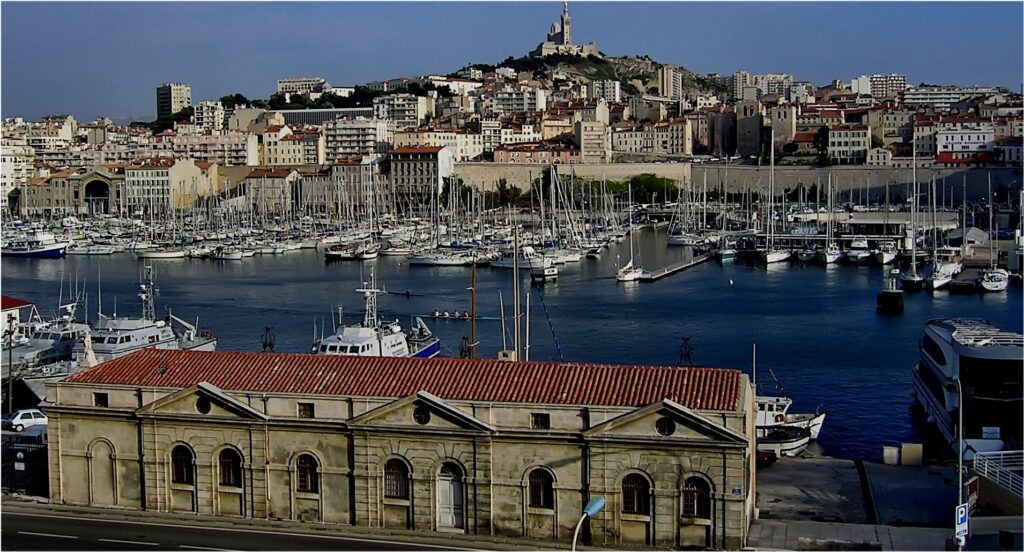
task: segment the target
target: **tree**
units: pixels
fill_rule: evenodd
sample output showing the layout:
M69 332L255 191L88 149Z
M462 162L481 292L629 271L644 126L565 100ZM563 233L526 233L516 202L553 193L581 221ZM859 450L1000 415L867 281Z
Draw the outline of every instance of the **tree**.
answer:
M497 204L503 206L513 204L518 201L522 194L522 190L515 186L510 186L505 178L500 178L496 184Z
M798 145L794 142L789 142L783 145L782 151L787 154L795 154L798 150Z
M823 125L815 134L813 139L813 143L818 153L823 156L827 155L828 150L829 130L827 126Z
M240 105L246 105L250 102L245 96L239 93L226 95L221 97L219 101L225 109L231 109Z
M884 148L884 141L879 137L873 134L872 133L871 140L872 148Z
M165 130L173 128L175 123L187 121L193 117L194 113L194 108L189 106L169 116L160 117L148 125L151 131L156 134Z

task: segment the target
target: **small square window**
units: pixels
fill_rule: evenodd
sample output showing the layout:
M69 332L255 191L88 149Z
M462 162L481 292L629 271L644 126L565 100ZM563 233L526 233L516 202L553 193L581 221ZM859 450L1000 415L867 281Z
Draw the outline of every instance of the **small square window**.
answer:
M109 394L105 393L93 392L94 406L99 407L105 408L109 407L108 395Z
M531 429L550 430L550 415L546 413L531 413Z
M301 418L310 418L310 419L315 417L315 408L313 403L298 403L298 417Z

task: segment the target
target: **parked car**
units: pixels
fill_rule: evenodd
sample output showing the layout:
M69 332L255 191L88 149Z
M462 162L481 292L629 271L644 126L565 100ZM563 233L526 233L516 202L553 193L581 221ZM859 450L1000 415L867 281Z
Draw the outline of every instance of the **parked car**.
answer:
M13 429L14 431L21 432L27 427L39 425L47 425L48 421L47 417L40 411L36 409L25 409L16 411L12 414L4 414L2 422L3 429Z
M756 460L756 464L758 468L765 468L769 467L777 461L778 457L775 452L771 451L757 451Z

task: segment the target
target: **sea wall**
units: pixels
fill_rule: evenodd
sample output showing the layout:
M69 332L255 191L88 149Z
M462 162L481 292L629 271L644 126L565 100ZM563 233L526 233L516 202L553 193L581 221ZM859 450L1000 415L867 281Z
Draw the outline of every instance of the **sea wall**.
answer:
M750 190L767 189L769 178L769 167L708 164L674 163L610 163L573 165L572 169L577 176L588 179L622 181L634 175L649 173L671 179L683 186L693 183L699 189L706 178L709 190L725 184L730 192ZM776 167L775 174L776 189L792 189L801 185L810 186L820 181L824 188L831 174L833 183L840 192L869 188L873 198L881 195L885 185L890 185L891 198L905 197L906 186L912 179L912 169L853 166L837 166L821 168L801 166ZM1022 177L1009 168L958 169L918 168L917 173L918 182L929 183L934 176L937 182L937 196L941 202L944 182L947 202L954 197L960 198L961 184L966 182L969 198L986 196L988 179L991 174L993 191L1020 190ZM457 163L454 171L467 184L484 190L493 189L498 180L504 178L511 184L525 189L532 178L536 178L547 168L543 165L532 165L508 163ZM571 169L567 166L561 166L558 174L568 177Z

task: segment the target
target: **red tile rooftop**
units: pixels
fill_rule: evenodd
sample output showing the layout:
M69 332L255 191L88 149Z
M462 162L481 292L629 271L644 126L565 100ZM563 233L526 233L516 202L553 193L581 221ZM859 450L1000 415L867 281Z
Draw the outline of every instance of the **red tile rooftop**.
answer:
M402 147L396 148L391 151L392 154L435 154L441 151L445 147L441 146L406 146Z
M10 296L4 295L0 295L0 310L5 310L17 309L31 305L32 303Z
M226 391L391 398L409 396L423 390L448 400L632 407L647 405L668 398L689 408L707 410L736 410L740 405L743 377L740 371L731 369L636 366L542 362L511 362L482 359L436 359L330 356L303 354L270 354L250 352L209 352L145 349L75 374L64 381L68 384L89 384L178 389L206 382Z

